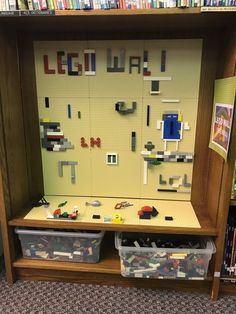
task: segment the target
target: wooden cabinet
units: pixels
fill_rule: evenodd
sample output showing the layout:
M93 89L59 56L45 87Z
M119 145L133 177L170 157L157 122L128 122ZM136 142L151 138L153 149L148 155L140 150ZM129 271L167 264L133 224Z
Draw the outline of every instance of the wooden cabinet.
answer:
M235 71L236 39L234 29L235 13L201 13L198 8L191 9L168 9L127 11L123 10L95 11L61 11L52 16L0 17L0 163L1 167L0 190L0 212L7 279L12 284L17 278L30 279L64 280L153 287L173 287L181 289L191 289L208 292L213 299L217 298L220 285L220 273L223 255L225 229L230 199L231 185L236 152L233 148L236 144L236 122L234 124L228 161L224 162L216 153L208 148L213 101L214 82L215 78L223 78L233 76ZM24 220L25 213L29 211L32 202L43 195L43 182L42 167L38 129L38 119L33 44L33 40L71 40L138 39L171 39L173 38L203 38L203 45L195 149L196 154L193 172L193 183L191 201L201 225L201 229L181 228L148 227L145 231L158 233L210 235L214 237L217 250L210 267L211 275L205 282L187 281L144 280L121 278L119 258L108 238L103 260L95 266L62 262L25 260L21 258L19 244L14 233L14 226L57 228L65 228L65 222ZM137 231L139 227L111 225L84 224L78 223L77 229L101 229L111 231ZM68 223L68 228L73 226Z

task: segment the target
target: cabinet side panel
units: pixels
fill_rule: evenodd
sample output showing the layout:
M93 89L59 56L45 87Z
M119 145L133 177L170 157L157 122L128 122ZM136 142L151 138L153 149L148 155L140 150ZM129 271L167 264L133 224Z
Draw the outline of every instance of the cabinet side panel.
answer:
M4 142L4 153L1 157L1 160L4 160L5 167L3 176L7 176L8 182L8 195L7 206L8 218L10 218L18 213L28 204L29 198L26 159L24 125L22 114L22 109L20 85L20 79L18 69L17 42L15 33L9 31L5 34L2 30L0 33L0 74L1 72L0 81L1 99L2 125L3 131L1 135Z
M218 232L218 236L216 240L216 253L213 260L214 269L215 273L220 273L221 270L224 252L225 237L225 233L228 214L228 210L230 202L231 188L234 169L234 165L236 157L236 116L234 112L234 119L232 125L230 146L229 148L227 161L225 163L213 150L211 153L214 159L218 159L218 165L216 162L213 166L211 163L213 169L217 169L221 171L220 175L221 181L221 188L217 196L218 202L216 217L216 224ZM235 40L236 36L235 32L230 32L225 34L223 41L222 39L221 48L222 46L219 62L217 77L220 78L225 78L230 77L235 75L236 53L236 42ZM218 295L220 284L220 277L214 277L211 292L211 298L216 299ZM215 190L214 194L216 197L217 193ZM214 172L212 169L212 173Z
M40 148L39 127L39 122L37 106L36 86L35 79L35 70L33 48L33 44L32 39L27 37L27 41L24 36L21 37L19 44L20 71L21 79L22 97L23 107L23 112L25 131L26 150L27 156L27 166L28 172L29 188L30 200L33 200L39 198L39 196L44 194L43 183L42 168L42 164Z
M206 206L207 201L208 189L213 188L212 184L214 183L208 181L208 175L210 160L210 151L208 147L210 134L212 110L212 103L214 87L214 82L216 75L216 68L218 53L218 42L216 36L213 36L204 38L202 59L202 63L200 85L199 99L197 119L197 124L195 146L195 161L193 169L192 203L196 206ZM207 207L207 211L210 216L215 217L211 213L211 207Z

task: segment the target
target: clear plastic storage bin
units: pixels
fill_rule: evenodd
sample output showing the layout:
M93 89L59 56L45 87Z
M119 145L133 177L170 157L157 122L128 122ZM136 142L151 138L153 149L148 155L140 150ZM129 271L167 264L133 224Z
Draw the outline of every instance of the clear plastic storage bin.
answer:
M23 257L29 259L53 260L60 261L82 262L89 263L95 263L99 261L100 252L100 248L104 232L85 232L73 230L64 231L46 230L38 230L22 229L16 228L15 231L17 233L21 243Z
M163 235L156 234L116 233L115 238L115 244L119 252L121 264L121 272L122 276L127 277L152 278L165 279L176 279L201 280L205 279L207 275L209 262L215 250L214 242L209 238L193 236Z

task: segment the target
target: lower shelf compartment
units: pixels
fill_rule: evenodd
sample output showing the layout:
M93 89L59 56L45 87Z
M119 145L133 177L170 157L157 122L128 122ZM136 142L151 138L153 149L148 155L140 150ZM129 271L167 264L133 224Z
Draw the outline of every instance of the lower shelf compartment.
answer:
M110 285L118 285L124 287L146 288L157 289L168 289L182 291L205 293L208 294L211 288L212 282L212 276L208 275L206 280L183 280L179 279L175 280L165 279L158 279L130 278L121 276L120 259L118 252L114 246L114 238L109 234L105 236L106 239L101 247L100 262L92 264L56 261L27 259L20 257L13 263L13 266L16 280L56 281L69 282L81 284Z
M76 272L85 272L109 274L120 274L120 259L117 251L114 246L114 241L111 235L106 235L106 239L101 247L100 257L100 261L97 263L85 263L67 262L50 260L32 259L27 259L20 257L13 263L13 267L18 268L30 269L53 270L65 271Z

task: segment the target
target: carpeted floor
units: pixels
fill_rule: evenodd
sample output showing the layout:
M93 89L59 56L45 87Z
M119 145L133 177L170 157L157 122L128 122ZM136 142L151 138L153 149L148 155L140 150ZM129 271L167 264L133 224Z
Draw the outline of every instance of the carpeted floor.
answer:
M0 313L5 314L9 313L20 314L86 314L94 313L111 314L166 314L177 313L179 314L190 313L236 314L236 296L220 296L218 301L210 301L207 295L159 290L128 288L124 288L113 286L105 286L52 282L18 281L11 287L6 283L4 272L0 276Z

